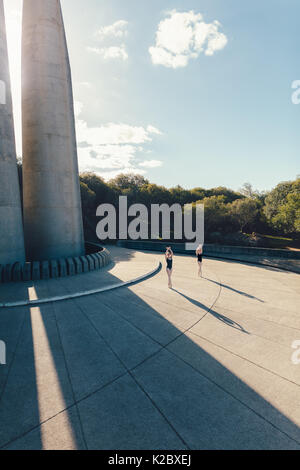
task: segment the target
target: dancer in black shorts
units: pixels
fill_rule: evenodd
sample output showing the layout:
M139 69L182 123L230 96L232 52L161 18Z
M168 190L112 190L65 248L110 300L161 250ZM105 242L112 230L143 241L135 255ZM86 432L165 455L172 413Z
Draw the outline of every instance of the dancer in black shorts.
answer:
M201 277L202 277L202 272L203 254L203 245L199 245L197 249L196 250L197 259L198 265L198 276Z
M171 248L172 247L167 247L165 255L165 257L167 264L166 270L168 277L168 287L171 288L172 288L172 281L173 263L173 252Z

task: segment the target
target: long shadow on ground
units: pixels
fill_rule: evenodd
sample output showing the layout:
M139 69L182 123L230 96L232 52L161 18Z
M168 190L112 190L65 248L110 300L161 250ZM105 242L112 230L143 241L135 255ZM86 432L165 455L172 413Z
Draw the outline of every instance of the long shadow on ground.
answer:
M300 428L258 393L191 339L188 333L175 325L128 288L79 299L60 302L33 308L0 310L0 337L8 344L8 365L0 368L0 448L19 449L38 449L58 447L87 449L300 449ZM241 342L248 333L243 327L182 292L176 293L194 306L200 321L206 313L241 333ZM118 280L108 272L112 282ZM36 285L37 296L42 294ZM82 274L82 285L85 278Z

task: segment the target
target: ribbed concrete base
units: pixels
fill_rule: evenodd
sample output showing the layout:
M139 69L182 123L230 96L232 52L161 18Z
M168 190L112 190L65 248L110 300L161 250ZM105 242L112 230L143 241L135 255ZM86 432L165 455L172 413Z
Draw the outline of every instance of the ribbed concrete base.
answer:
M100 269L110 264L111 260L110 252L105 249L92 254L79 257L67 258L63 258L56 260L21 263L17 262L13 264L4 265L0 265L0 283L27 281L47 280L51 278L57 278L75 275Z

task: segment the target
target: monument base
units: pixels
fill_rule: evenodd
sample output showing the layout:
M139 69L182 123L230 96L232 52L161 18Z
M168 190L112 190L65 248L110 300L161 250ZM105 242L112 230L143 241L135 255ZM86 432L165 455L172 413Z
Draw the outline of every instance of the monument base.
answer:
M72 257L49 260L50 261L38 261L21 263L17 262L12 264L0 265L0 283L17 282L24 282L42 280L47 280L53 278L58 278L85 273L97 270L105 267L111 263L111 258L110 253L107 249L103 248L96 244L87 242L89 249L87 250L88 254L78 257Z

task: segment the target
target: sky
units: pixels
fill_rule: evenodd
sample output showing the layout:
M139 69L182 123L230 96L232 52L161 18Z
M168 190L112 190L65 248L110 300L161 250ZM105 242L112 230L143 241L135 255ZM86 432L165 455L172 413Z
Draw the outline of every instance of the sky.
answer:
M294 95L300 87L299 34L300 2L295 0L254 0L250 2L235 0L110 0L61 0L65 23L72 71L76 119L79 165L81 171L92 171L107 179L129 172L141 174L154 183L170 187L178 184L186 188L227 186L237 191L245 182L250 182L257 190L269 190L280 182L294 179L300 172L300 134L299 129L300 105ZM21 18L22 0L4 0L6 16L16 132L17 154L22 156L21 127Z

